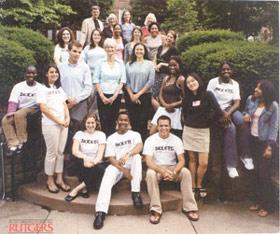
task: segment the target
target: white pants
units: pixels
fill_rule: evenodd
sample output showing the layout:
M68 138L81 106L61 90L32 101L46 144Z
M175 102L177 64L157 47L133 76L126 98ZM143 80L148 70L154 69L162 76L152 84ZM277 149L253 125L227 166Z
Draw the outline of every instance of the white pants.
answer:
M101 211L107 213L108 213L109 205L111 197L111 191L113 186L123 177L123 173L118 169L112 165L109 165L106 169L103 177L102 180L97 199L96 204L96 212ZM131 170L130 172L133 178L132 177L131 184L131 191L134 192L140 192L140 183L142 179L142 163L141 156L138 154L132 157L128 160L124 166L124 167L129 169Z
M67 138L68 133L68 129L58 125L42 125L42 130L46 145L47 153L46 151L45 164L45 171L46 175L52 176L55 173L62 173L63 171L64 156L63 153L65 146Z

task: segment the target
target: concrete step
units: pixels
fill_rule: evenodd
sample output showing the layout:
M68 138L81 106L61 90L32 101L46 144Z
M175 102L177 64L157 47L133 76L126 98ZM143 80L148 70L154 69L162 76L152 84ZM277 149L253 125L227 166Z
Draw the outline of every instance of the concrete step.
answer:
M48 192L46 186L46 182L40 179L39 177L38 181L30 184L20 186L18 190L18 196L32 203L34 203L53 210L66 211L81 213L95 214L95 204L97 197L97 191L91 192L90 197L88 198L77 197L74 201L70 202L66 202L64 198L68 193L61 191L57 194L53 194ZM109 209L109 215L129 215L148 214L149 208L149 202L150 200L147 193L145 188L141 191L141 195L143 202L143 208L139 209L134 209L132 202L129 181L127 180L122 180L113 188L111 201ZM180 210L182 201L180 191L176 190L171 190L170 191L171 187L166 186L166 189L161 192L161 199L164 212L165 211L176 210ZM76 177L72 177L65 178L69 184L72 188L79 183Z

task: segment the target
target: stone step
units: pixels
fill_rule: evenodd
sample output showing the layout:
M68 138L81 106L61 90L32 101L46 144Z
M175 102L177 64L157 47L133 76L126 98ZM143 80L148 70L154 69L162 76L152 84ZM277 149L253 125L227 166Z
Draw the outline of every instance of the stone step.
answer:
M57 194L53 194L48 192L45 183L40 178L38 181L30 184L20 186L18 190L18 196L28 201L42 206L53 210L66 211L81 213L95 214L95 204L97 197L97 191L91 192L90 197L88 198L77 197L74 201L70 202L66 202L64 198L68 193L61 191ZM148 214L149 208L149 198L147 193L145 189L141 192L141 196L143 201L143 208L139 209L135 209L132 203L131 194L128 180L121 180L113 189L109 211L109 215L129 215ZM179 210L181 206L182 201L180 191L176 190L164 190L161 192L161 196L162 206L164 211ZM72 187L78 183L77 179L73 177L69 178L65 178Z

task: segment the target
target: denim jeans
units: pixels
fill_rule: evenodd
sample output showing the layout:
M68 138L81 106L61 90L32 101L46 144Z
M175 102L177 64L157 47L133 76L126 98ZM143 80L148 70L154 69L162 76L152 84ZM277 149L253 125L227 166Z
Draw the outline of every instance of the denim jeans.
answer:
M242 127L243 123L243 116L241 112L237 111L236 111L234 112L233 112L231 117L232 121L224 130L224 139L223 154L225 161L226 167L228 168L232 167L235 168L237 167L238 159L237 147L236 136L236 128L238 128Z

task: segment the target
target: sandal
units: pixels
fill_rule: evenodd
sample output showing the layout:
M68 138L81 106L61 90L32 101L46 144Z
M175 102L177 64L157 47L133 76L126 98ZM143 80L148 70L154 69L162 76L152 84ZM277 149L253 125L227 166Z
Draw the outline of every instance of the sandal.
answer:
M259 215L257 216L264 217L268 216L269 212L267 210L261 209L260 209L257 214Z
M150 215L149 219L150 223L154 224L158 224L160 222L161 214L155 211L151 211L150 214Z
M79 192L79 195L84 198L89 198L90 196L88 191L81 191L83 192Z
M51 193L58 193L59 191L58 187L57 189L56 187L53 191L47 183L46 186L47 190Z
M198 211L187 211L189 212L184 211L183 212L187 217L189 220L194 221L198 221L199 219Z
M199 196L202 198L205 198L207 196L207 192L206 188L198 188L199 192Z
M260 208L258 204L254 204L250 206L249 209L251 211L258 211Z
M62 191L67 192L71 191L71 187L68 185L64 183L60 184L56 182L56 186L62 190Z

